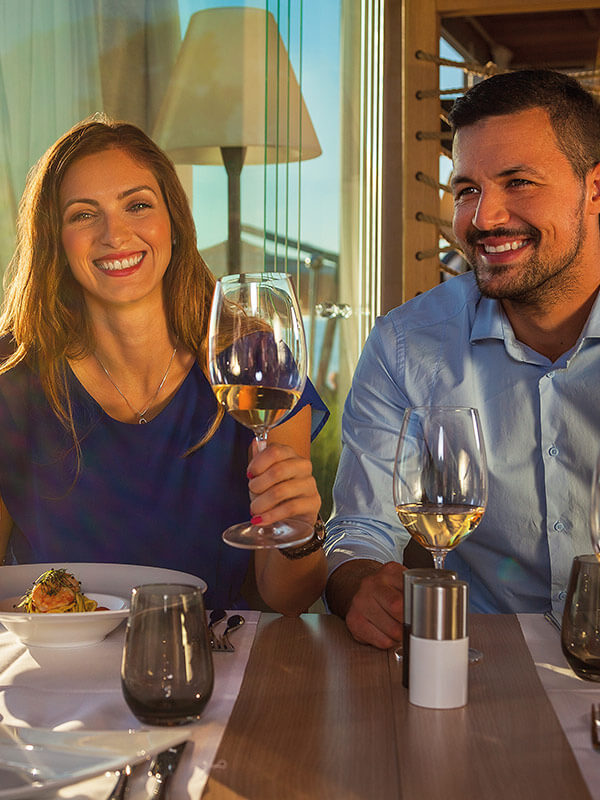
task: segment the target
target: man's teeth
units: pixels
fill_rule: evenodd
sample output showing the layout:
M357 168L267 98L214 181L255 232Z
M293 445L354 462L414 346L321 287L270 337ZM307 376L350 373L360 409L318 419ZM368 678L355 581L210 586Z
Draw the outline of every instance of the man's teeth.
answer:
M97 260L94 263L101 269L112 271L124 269L134 266L142 260L144 254L140 254L120 260L107 261Z
M515 250L520 249L526 245L528 241L515 241L495 246L483 244L484 251L487 253L500 253L505 252L511 250Z

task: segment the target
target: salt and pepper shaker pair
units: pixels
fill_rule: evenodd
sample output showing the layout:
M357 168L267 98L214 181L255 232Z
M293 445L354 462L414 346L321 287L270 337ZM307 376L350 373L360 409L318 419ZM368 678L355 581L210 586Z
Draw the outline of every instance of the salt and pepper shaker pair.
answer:
M404 571L404 584L403 684L408 687L410 704L432 708L456 708L466 705L468 697L468 646L467 623L468 589L466 582L457 580L456 573L448 570L417 569Z

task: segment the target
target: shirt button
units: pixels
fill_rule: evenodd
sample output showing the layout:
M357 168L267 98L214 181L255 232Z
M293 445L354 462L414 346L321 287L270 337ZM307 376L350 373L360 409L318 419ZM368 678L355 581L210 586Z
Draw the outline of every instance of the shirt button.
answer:
M557 447L555 446L551 446L548 451L549 455L553 457L557 456L559 453L559 451Z
M558 532L560 532L564 531L565 527L564 523L560 521L556 521L554 525L554 529Z
M559 592L558 597L559 600L565 600L567 596L567 592L563 590L564 591Z

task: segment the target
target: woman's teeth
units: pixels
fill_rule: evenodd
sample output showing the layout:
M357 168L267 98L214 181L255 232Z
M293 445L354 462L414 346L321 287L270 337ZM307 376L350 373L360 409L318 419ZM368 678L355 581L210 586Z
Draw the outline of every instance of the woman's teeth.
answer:
M113 271L125 269L136 265L143 259L143 255L141 252L140 254L120 260L105 261L99 260L95 261L96 266L104 270Z

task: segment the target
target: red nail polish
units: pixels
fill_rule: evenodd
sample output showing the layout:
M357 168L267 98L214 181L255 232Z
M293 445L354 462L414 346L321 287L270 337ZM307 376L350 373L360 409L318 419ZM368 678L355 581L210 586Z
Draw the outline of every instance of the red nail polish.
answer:
M249 480L253 479L254 476L253 475L250 471L247 471L247 477Z
M251 524L256 525L262 523L262 516L253 516L251 519Z

